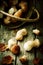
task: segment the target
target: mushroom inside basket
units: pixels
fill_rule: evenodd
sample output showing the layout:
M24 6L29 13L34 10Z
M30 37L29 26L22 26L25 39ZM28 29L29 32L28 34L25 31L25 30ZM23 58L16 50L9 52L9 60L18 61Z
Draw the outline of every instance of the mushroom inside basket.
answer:
M3 4L1 4L2 9L0 9L0 14L5 16L4 17L3 19L5 20L3 21L6 26L10 28L17 28L23 25L24 23L29 22L36 22L39 18L39 13L36 8L32 5L33 6L29 7L29 3L27 1L23 1L13 0L14 1L9 0L8 2L4 1L3 0ZM33 15L34 13L34 17Z

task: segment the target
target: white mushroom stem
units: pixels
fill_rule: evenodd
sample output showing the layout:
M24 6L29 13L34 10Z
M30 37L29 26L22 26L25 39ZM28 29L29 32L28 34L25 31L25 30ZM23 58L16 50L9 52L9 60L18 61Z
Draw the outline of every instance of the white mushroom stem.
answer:
M27 31L24 27L24 29L19 30L16 35L16 40L22 40L23 38L23 36L27 35Z

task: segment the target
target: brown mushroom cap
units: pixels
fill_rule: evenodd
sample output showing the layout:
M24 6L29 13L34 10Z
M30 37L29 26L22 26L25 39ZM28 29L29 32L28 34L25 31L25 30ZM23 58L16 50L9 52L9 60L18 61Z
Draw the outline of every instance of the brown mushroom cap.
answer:
M16 56L17 55L20 53L20 49L19 45L15 44L11 47L12 54L13 52Z
M27 2L23 1L21 1L19 5L23 10L25 13L28 9L28 6Z
M22 64L27 63L27 61L28 61L26 56L25 55L21 57L19 58L21 59L19 59Z
M0 52L5 51L7 49L7 45L3 44L5 43L0 43Z
M12 58L9 54L8 56L3 57L2 60L2 64L11 64L13 59Z

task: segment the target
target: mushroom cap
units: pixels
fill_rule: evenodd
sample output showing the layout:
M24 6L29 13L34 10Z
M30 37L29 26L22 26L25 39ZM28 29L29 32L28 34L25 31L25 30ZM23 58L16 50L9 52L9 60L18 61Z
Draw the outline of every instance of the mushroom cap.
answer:
M20 53L20 49L19 45L15 44L11 47L11 52L16 55L18 55Z
M8 40L8 48L10 49L13 45L17 43L17 42L14 37Z
M26 51L30 51L33 47L34 46L33 41L27 41L24 45L24 50Z
M13 59L10 55L3 57L2 60L2 64L11 64Z
M34 29L33 32L34 34L39 35L40 34L40 30L36 29Z
M18 59L22 62L20 63L26 63L27 62L27 58L24 54L23 56Z
M39 39L36 39L32 42L34 43L34 47L39 47L40 46L40 42Z

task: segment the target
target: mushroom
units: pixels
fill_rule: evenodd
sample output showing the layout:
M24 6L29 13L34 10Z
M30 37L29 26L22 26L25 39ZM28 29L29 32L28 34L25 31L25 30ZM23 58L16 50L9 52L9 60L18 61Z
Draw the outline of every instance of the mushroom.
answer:
M23 36L27 35L27 30L25 28L20 30L17 32L15 39L16 37L16 40L22 40L23 38Z
M4 56L2 59L2 64L8 65L12 63L13 58L9 55L8 56Z
M12 21L10 21L10 17L6 17L4 20L5 25L6 24L8 24Z
M25 51L29 51L32 50L33 47L39 47L40 46L40 42L39 39L34 39L36 40L30 40L25 43L24 46Z
M16 38L11 38L8 42L8 47L11 52L16 55L18 55L20 52L20 46L18 45L16 40L14 39Z
M40 30L36 29L34 29L33 32L34 34L39 35L40 34Z
M2 52L8 49L8 46L6 44L2 43L0 43L0 52Z
M25 63L29 60L27 59L26 55L23 55L23 56L19 58L20 62L24 64Z
M31 40L27 41L24 45L24 50L26 51L30 51L34 46L33 42L34 41Z
M8 13L12 15L14 13L17 11L16 7L15 6L11 8L10 8L8 12ZM8 24L12 21L9 19L11 19L8 15L4 20L5 25L6 24Z
M14 16L18 17L22 17L23 11L24 10L20 9L18 11L14 13ZM12 17L12 22L17 22L17 20L13 18Z
M8 46L9 50L14 44L17 44L17 42L14 37L8 40Z
M13 13L17 12L17 8L14 6L15 7L11 7L8 12L9 14L13 14Z
M40 40L38 39L36 39L32 42L34 43L34 47L39 47L40 45Z
M19 55L20 51L20 46L16 44L15 44L10 48L12 49L10 49L13 54L18 55Z
M21 8L22 10L23 8L23 12L27 12L28 8L28 6L27 2L23 1L22 0L19 4L19 5Z

